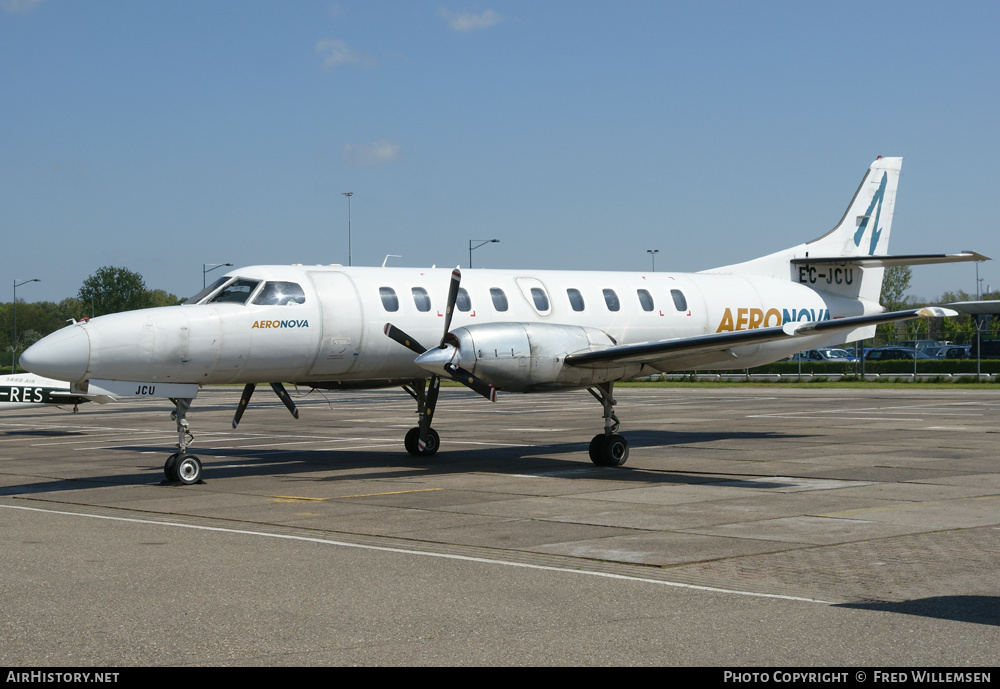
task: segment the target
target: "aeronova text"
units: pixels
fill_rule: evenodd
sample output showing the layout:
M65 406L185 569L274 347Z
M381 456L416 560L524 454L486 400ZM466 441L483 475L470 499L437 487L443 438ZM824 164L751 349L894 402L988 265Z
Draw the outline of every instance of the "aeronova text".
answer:
M830 319L829 309L820 308L784 309L771 308L766 310L759 308L737 308L735 317L731 308L726 308L716 333L762 328L760 327L776 327L788 322L810 322L826 320Z
M251 327L252 329L287 328L309 328L308 320L262 320L260 321L255 321Z

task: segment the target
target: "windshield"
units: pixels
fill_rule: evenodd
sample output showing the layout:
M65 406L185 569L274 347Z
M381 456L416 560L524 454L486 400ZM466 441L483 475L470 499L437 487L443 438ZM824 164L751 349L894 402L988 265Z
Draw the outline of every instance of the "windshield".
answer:
M213 292L222 285L233 278L229 276L225 276L220 278L204 289L195 295L189 298L184 304L196 304Z
M260 283L260 281L248 279L239 278L228 285L207 303L233 303L244 304Z

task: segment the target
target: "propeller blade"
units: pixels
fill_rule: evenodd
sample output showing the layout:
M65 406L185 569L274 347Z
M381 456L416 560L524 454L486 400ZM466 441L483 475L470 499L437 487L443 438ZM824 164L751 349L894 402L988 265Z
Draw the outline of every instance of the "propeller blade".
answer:
M247 383L243 392L232 422L233 429L236 429L243 415L257 384L251 383Z
M295 404L281 383L270 383L270 385L273 390L292 414L295 419L299 419L299 413Z
M445 339L449 331L453 315L461 280L461 271L456 267L452 273L445 313L445 317L444 330L440 344L443 347Z
M398 343L406 347L417 354L422 354L427 351L425 347L402 331L391 324L387 323L384 328L384 334Z
M467 370L454 364L449 363L444 365L444 369L450 374L453 380L462 384L495 403L497 390L494 386L483 381Z
M421 451L425 449L428 436L431 425L436 404L438 397L440 382L440 378L436 375L431 377L426 395L425 409L424 413L419 422L419 427L418 446Z

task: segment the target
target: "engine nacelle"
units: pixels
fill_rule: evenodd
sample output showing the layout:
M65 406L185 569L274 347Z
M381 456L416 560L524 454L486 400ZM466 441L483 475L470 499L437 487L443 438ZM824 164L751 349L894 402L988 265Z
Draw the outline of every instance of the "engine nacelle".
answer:
M483 380L502 390L520 392L574 388L582 388L635 374L642 367L638 364L618 365L612 363L595 367L579 367L564 365L565 357L570 354L602 350L617 343L606 333L596 328L542 323L526 323L513 322L473 325L457 328L449 333L447 343L458 349L453 362L470 371Z

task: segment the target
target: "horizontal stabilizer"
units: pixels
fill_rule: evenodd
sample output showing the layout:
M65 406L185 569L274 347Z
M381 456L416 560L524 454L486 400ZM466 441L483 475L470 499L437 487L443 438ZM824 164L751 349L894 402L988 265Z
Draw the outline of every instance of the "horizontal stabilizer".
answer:
M794 258L789 261L794 265L802 264L811 265L827 264L844 265L855 265L867 268L898 266L923 265L975 261L992 260L978 252L964 251L956 254L918 254L891 256L843 256Z

